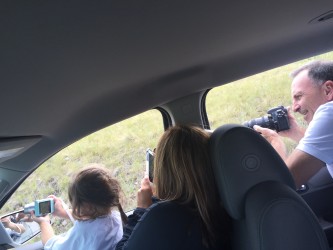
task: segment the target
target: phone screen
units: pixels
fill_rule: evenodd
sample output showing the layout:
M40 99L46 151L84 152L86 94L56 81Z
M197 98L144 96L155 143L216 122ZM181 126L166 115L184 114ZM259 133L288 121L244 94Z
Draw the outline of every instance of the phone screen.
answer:
M148 149L146 151L146 171L149 177L150 182L153 182L154 163L154 152L152 150Z

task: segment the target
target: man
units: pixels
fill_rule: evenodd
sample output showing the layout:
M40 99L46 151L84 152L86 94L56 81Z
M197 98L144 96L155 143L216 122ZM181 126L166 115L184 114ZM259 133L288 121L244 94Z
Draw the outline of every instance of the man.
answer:
M301 114L308 125L306 130L300 127L291 113L289 108L288 115L290 122L290 129L278 133L269 129L256 126L253 128L259 132L267 139L280 155L285 162L294 178L296 186L299 187L306 182L326 164L331 175L333 176L333 61L315 61L301 67L292 73L293 80L291 85L292 103L292 110ZM285 146L280 136L288 137L299 143L294 151L287 157Z

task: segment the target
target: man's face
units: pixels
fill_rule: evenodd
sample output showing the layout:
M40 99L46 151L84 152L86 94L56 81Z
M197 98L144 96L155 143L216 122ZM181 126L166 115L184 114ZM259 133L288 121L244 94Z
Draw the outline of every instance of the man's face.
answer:
M291 89L292 98L293 102L292 108L294 112L298 112L303 115L304 119L309 124L313 118L315 112L319 106L327 102L325 96L325 92L323 88L323 85L319 86L313 83L311 79L308 76L308 71L304 70L297 75L292 82Z

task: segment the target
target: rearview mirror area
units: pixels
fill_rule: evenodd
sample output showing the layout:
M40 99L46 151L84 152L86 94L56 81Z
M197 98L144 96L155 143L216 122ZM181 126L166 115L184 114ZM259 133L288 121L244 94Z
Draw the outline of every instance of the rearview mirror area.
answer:
M23 213L23 210L21 210L6 214L1 216L0 231L0 244L9 246L16 247L20 246L34 237L40 233L40 229L39 224L31 220L30 215Z

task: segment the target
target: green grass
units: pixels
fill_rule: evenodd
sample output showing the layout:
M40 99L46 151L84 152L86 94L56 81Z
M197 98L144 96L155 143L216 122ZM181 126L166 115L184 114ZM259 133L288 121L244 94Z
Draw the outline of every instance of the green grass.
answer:
M121 183L124 197L122 206L127 210L136 206L136 194L145 170L145 151L147 147L154 148L160 136L163 132L163 124L161 116L158 111L152 110L101 130L85 138L61 151L42 165L29 178L15 193L7 204L1 210L1 214L19 209L36 199L46 198L50 193L62 197L67 203L67 187L72 174L89 163L100 163L110 168L115 176ZM253 76L213 89L207 96L206 106L211 128L215 128L226 123L242 123L248 120L266 115L267 110L278 105L291 106L290 82L289 72L308 61L315 59L333 59L333 52L332 52L288 65ZM289 152L294 148L295 144L286 139ZM61 222L55 224L62 226ZM302 122L299 116L298 121Z

